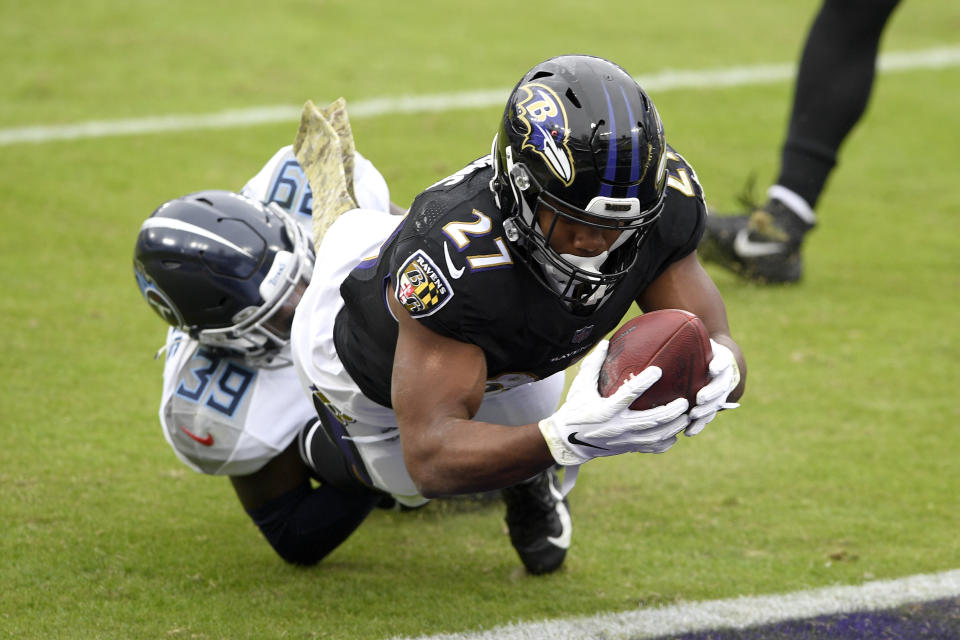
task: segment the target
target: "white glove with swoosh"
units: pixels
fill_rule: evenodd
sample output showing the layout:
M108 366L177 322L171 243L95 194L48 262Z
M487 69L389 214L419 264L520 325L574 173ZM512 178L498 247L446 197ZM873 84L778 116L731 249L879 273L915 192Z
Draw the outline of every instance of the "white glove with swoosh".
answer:
M710 343L714 356L708 365L710 377L709 381L697 394L696 399L697 403L689 412L691 422L684 432L687 437L696 435L710 422L714 419L720 410L737 408L740 404L727 402L727 398L732 390L740 383L740 372L732 351L727 347L711 339Z
M628 407L639 396L653 385L662 375L660 368L653 366L628 379L609 397L603 398L598 391L598 377L610 343L604 340L584 359L567 395L566 401L553 415L540 421L539 428L556 462L563 466L578 465L596 457L615 455L629 452L662 453L676 443L676 435L689 424L687 399L679 398L666 405L643 411L632 410Z

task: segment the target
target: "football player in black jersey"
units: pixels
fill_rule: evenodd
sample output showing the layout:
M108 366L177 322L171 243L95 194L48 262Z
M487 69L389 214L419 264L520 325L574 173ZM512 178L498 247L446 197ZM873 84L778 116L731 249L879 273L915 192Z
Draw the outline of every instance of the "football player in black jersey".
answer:
M503 489L512 544L531 573L545 573L561 567L570 540L570 514L556 474L557 466L574 467L593 458L631 452L666 452L680 434L693 435L742 395L745 369L741 351L730 335L723 299L695 255L706 215L702 191L692 167L666 143L660 118L651 100L625 70L605 59L567 54L547 60L527 72L511 92L490 154L421 193L400 225L381 223L375 213L356 209L341 216L325 235L314 275L296 315L292 336L295 362L320 414L323 428L301 439L318 475L378 488L411 505L436 496ZM597 376L608 346L603 336L615 328L635 301L643 311L676 307L699 315L710 333L715 357L709 364L709 381L691 407L683 397L646 412L627 407L661 376L655 366L627 381L608 399L598 395ZM593 347L560 407L564 370L584 357Z
M824 0L810 28L800 58L787 134L782 144L780 170L776 182L767 190L767 203L744 215L710 215L700 249L702 259L722 265L745 278L762 284L793 283L802 278L802 244L806 235L815 228L817 203L830 175L835 168L840 147L865 112L873 87L878 50L883 31L900 0Z

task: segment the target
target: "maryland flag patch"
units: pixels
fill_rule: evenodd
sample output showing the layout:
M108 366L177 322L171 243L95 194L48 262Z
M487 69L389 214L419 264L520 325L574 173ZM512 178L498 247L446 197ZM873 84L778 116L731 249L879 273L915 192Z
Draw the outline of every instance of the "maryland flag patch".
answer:
M418 250L405 261L398 273L395 294L397 299L413 317L429 316L437 311L453 297L453 291L440 271L422 250Z

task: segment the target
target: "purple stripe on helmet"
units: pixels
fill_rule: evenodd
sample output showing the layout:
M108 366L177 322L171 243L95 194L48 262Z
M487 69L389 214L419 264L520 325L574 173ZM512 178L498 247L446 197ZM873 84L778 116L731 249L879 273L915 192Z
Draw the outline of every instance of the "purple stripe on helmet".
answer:
M628 118L631 134L631 166L629 179L630 185L627 191L626 197L637 197L639 188L638 182L640 175L640 156L639 133L631 106L630 102L623 87L621 85L620 90L627 108Z
M601 84L603 89L607 103L608 111L609 131L609 143L607 155L607 162L600 193L601 196L608 197L612 195L612 187L610 183L614 181L616 176L617 154L616 142L617 138L616 131L616 121L614 108L605 84Z

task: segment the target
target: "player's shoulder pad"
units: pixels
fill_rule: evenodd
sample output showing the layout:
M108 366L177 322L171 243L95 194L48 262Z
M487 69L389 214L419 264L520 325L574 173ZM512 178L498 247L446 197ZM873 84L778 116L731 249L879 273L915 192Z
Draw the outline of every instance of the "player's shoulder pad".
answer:
M430 186L416 197L411 206L405 223L398 239L402 241L414 236L431 236L434 230L447 224L452 220L469 220L473 209L490 210L495 208L492 192L489 187L491 160L489 154L472 162L462 169Z
M671 146L667 145L667 159L666 196L663 210L656 226L657 232L667 245L677 247L686 247L699 240L702 235L707 213L703 190L696 173L691 164Z
M667 186L687 197L704 200L704 192L696 172L690 163L668 143L666 154Z
M423 193L434 191L447 190L474 177L485 169L492 167L492 158L490 154L478 158L467 165L463 168L443 179L438 181L426 189Z
M488 186L490 173L482 170L490 166L486 158L473 163L464 170L426 191L415 200L405 224L396 241L392 267L396 296L413 317L432 315L452 301L458 291L464 294L473 293L485 284L476 281L475 274L513 267L512 257L508 249L498 207Z

